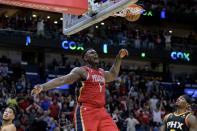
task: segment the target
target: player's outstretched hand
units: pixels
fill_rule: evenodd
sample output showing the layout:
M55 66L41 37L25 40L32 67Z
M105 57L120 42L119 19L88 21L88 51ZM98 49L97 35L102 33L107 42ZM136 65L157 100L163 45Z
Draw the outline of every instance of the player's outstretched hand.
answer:
M129 55L128 50L126 49L121 49L118 54L118 55L121 59L124 58L124 57Z
M36 97L40 92L41 94L42 89L41 85L35 85L32 91L31 90L31 95L35 95Z

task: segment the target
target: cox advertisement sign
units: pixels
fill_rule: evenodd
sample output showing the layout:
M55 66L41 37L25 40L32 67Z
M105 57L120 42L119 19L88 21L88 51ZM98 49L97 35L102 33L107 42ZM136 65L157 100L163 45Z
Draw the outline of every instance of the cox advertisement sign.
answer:
M68 50L72 50L83 51L84 49L83 44L72 41L70 41L66 40L62 42L61 45L63 49Z
M15 6L23 7L27 8L31 8L41 10L56 12L63 13L67 13L71 14L80 15L86 12L87 12L88 8L88 0L0 0L1 5L2 4L5 4Z
M181 51L175 51L171 52L171 59L176 60L183 60L189 62L191 60L190 57L190 53Z
M62 40L61 47L66 50L79 51L84 51L85 49L84 45L82 44L84 43L73 42L75 41L64 40L63 42ZM103 52L103 53L107 54L108 52L108 45L107 44L103 44L102 48Z

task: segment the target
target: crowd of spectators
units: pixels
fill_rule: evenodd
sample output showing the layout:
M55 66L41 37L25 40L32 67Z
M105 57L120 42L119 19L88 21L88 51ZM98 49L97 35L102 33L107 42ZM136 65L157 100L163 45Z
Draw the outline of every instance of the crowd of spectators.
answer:
M70 39L71 39L78 42L79 40L86 43L87 45L91 46L93 43L99 45L100 43L104 43L110 45L110 46L119 47L138 49L157 50L192 50L195 48L196 44L196 39L194 33L190 32L186 37L181 37L174 36L173 31L169 30L160 30L155 29L154 31L150 29L146 29L139 27L134 27L123 20L118 21L115 19L105 20L105 26L100 25L99 24L97 29L91 29L95 27L93 27L88 30L83 31L77 34L72 36Z
M0 29L3 29L13 31L23 32L27 34L33 35L35 34L42 37L46 38L50 38L60 36L61 33L59 32L62 32L62 21L57 21L60 23L54 24L54 21L50 19L45 19L41 17L35 15L31 16L24 16L16 15L12 17L10 17L4 14L0 16Z
M177 43L180 44L184 44L181 48L189 50L194 47L190 47L187 45L195 45L196 42L194 33L191 32L187 37L183 36L175 37L172 31L166 30L166 31L154 29L155 30L150 30L138 27L133 28L128 25L131 25L127 23L123 19L112 18L105 21L105 25L101 26L100 25L96 28L93 26L87 30L85 30L78 34L73 36L75 38L83 42L92 43L92 41L95 43L107 43L112 45L129 46L138 49L164 49L168 50L173 49L177 47ZM54 20L50 18L42 18L44 17L34 15L30 16L15 15L10 17L5 14L1 14L0 19L0 29L23 31L33 36L40 36L44 38L66 38L62 34L62 22L59 18L54 24ZM149 0L144 2L140 1L146 9L147 8L157 9L164 8L176 11L180 11L188 13L196 12L196 7L195 0L188 2L184 0L179 1L177 0L173 1L165 0ZM100 1L95 1L98 2Z
M194 33L191 32L186 38L176 37L174 36L172 31L154 30L156 31L148 30L138 27L134 28L127 25L126 21L121 20L117 22L117 19L111 19L106 21L104 26L100 26L97 28L92 27L89 29L81 32L71 37L72 39L77 41L84 42L91 45L93 41L93 43L98 44L102 43L106 43L112 46L132 47L138 49L151 49L149 50L158 49L164 49L169 50L173 49L182 48L179 50L192 50L193 46L188 45L195 45L196 42ZM27 31L26 34L30 34L32 36L39 36L43 38L66 38L62 34L62 24L54 24L52 20L48 19L35 18L19 17L21 16L12 17L0 16L0 28L5 29L8 31L14 30L23 31ZM32 32L38 32L37 33Z
M80 38L85 38L86 42L87 43L91 43L93 40L93 43L97 44L102 43L106 43L112 46L132 47L138 49L152 49L150 50L157 49L165 49L169 50L171 49L172 41L173 34L172 34L169 32L159 31L159 30L154 32L152 31L139 28L129 28L129 26L126 26L126 25L125 21L120 21L122 22L121 24L116 21L115 19L111 19L110 21L106 22L106 26L101 26L93 32L88 32L85 36L87 37L82 37ZM78 36L76 36L76 38L80 37L80 35ZM99 37L93 37L95 36L101 36Z
M193 14L197 14L197 11L196 0L192 0L188 2L189 1L183 0L172 0L174 1L170 0L141 0L137 2L144 8L144 9L161 11L163 9L165 9L167 12L174 13ZM104 3L108 1L120 1L118 0L90 0L93 1L96 3Z
M196 0L192 0L188 2L185 0L172 0L174 1L170 0L145 0L142 2L141 0L141 2L145 9L148 9L162 11L160 10L165 9L167 12L174 13L189 14L193 14L191 15L197 14L197 11Z
M8 72L9 63L5 62L1 63L1 70L0 89L1 87L0 96L0 124L2 121L2 113L6 106L17 106L17 112L16 118L14 122L16 126L19 131L28 131L43 130L47 127L47 131L74 131L73 119L75 104L76 106L75 85L71 88L66 90L60 90L56 89L51 91L41 93L38 97L31 96L30 92L33 86L23 70L17 78L10 74ZM153 79L146 80L143 76L138 75L133 72L124 72L122 71L116 81L107 84L106 95L106 108L111 115L115 123L117 124L121 131L131 131L135 130L140 131L147 131L151 130L158 131L158 129L162 123L162 120L165 114L172 112L174 108L174 104L176 97L183 92L175 92L176 88L167 88L160 83L161 82ZM70 65L76 66L80 66L80 64L77 60ZM108 66L102 66L108 68ZM193 111L196 113L196 110Z
M18 112L14 122L18 130L19 131L29 131L42 130L43 127L50 131L74 131L73 119L74 109L76 104L75 85L71 88L67 90L55 90L42 93L37 97L31 96L30 92L33 86L30 79L26 75L24 70L17 66L12 65L13 74L8 73L11 62L6 57L2 57L0 61L0 124L2 121L2 113L6 106L16 106ZM184 92L175 92L176 88L167 88L158 81L154 79L146 79L141 75L136 74L133 72L126 72L122 71L116 81L107 84L106 97L106 108L121 131L147 131L152 130L157 131L162 123L162 120L165 114L173 111L174 107L174 102L177 96ZM73 39L85 41L88 44L108 43L114 46L131 47L138 49L164 49L169 50L175 47L172 44L178 42L173 39L173 34L170 32L159 31L155 32L138 28L133 29L126 26L125 21L114 19L106 22L104 26L100 26L96 29L93 27L78 34L73 36ZM61 36L62 28L62 22L60 21L56 24L50 19L44 19L41 17L29 17L21 16L9 17L4 14L0 16L0 29L24 31L25 33L36 34L33 32L37 32L37 35L46 38L52 38ZM181 0L163 0L148 0L143 3L144 7L159 10L165 8L167 11L174 12L196 13L196 4L193 4L194 0L190 1ZM76 66L81 66L80 62L76 60L74 63L62 64L68 70ZM185 43L195 44L194 35L190 33ZM54 61L52 66L48 67L56 72L60 67L57 62ZM100 66L107 69L112 65L101 62ZM193 113L197 113L195 109Z

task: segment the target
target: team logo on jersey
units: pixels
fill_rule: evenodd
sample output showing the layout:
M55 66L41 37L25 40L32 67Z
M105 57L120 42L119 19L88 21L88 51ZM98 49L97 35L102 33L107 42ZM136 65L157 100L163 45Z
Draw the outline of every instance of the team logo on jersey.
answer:
M167 128L171 128L178 129L182 130L183 123L181 123L176 121L172 121L167 123Z
M95 82L104 83L105 81L104 77L99 75L92 75L93 82Z

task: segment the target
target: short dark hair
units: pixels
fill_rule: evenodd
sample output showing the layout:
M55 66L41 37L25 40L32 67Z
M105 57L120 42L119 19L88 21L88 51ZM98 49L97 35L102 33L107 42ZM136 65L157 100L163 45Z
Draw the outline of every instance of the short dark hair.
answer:
M192 102L191 98L187 95L182 95L188 104L192 104Z
M83 61L84 59L84 57L86 53L90 50L95 50L92 48L87 48L87 49L83 51L82 56Z
M6 108L9 108L13 110L14 115L18 114L17 113L16 108L13 106L9 106Z

